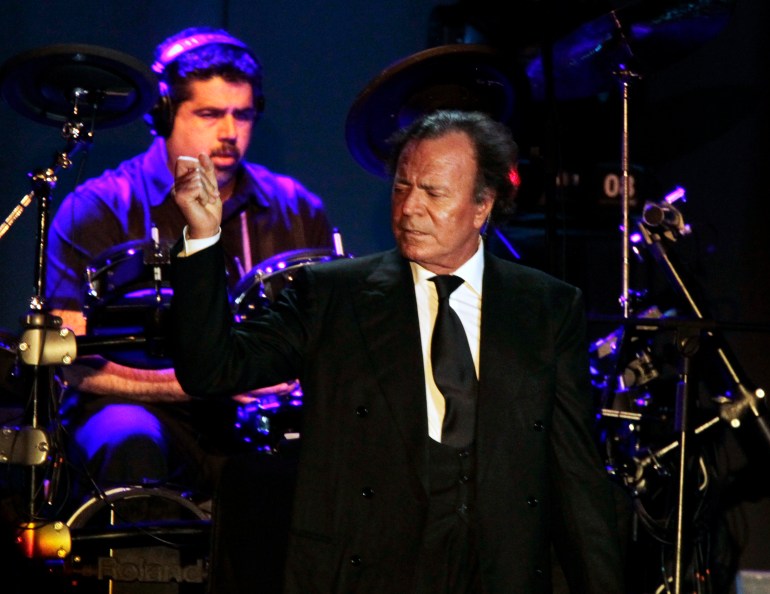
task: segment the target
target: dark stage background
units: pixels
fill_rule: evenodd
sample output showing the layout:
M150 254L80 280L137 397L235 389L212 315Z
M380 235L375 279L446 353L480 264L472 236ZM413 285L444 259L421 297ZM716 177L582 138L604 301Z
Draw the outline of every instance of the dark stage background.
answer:
M119 50L149 64L157 42L188 25L220 25L250 44L265 66L266 111L255 131L248 158L299 178L325 199L332 221L341 230L346 250L356 256L390 247L388 182L364 170L352 157L345 142L345 119L356 97L379 72L396 61L439 43L483 40L497 47L516 64L528 63L549 40L569 40L569 32L602 17L613 5L605 2L542 0L443 2L436 0L218 1L191 0L187 2L54 0L43 3L5 0L0 25L0 62L30 49L56 43L84 43ZM770 241L767 234L770 80L769 8L766 0L702 3L731 6L726 26L710 33L697 32L686 55L675 60L663 41L654 52L656 63L629 91L629 154L639 203L659 200L678 185L686 189L687 203L680 209L694 232L675 243L703 295L711 318L726 324L725 337L752 384L770 389L770 298ZM523 84L514 130L522 147L522 190L518 214L490 240L497 251L570 280L585 290L592 320L591 337L598 340L617 326L606 318L621 315L620 198L603 184L620 170L622 115L620 86L611 80L575 97L567 81L588 81L601 67L590 60L573 65L557 52L554 56L557 89L554 96ZM728 445L724 455L735 478L725 515L737 540L741 569L770 569L770 555L765 544L770 528L767 479L770 452L760 443L748 450ZM64 148L58 128L30 121L1 102L0 212L4 218L30 189L27 173L50 164L54 152ZM32 204L0 241L0 328L13 336L34 292L36 208ZM152 137L141 118L122 126L97 131L87 159L77 158L72 168L62 171L54 191L53 206L77 183L144 149ZM662 284L653 265L633 262L632 286L654 296ZM655 2L677 8L699 2ZM553 187L551 171L564 183Z

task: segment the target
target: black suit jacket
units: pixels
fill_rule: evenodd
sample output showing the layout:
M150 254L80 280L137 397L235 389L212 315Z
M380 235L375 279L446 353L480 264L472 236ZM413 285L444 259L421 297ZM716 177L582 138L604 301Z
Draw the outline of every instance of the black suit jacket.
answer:
M258 319L233 326L226 294L220 247L214 246L188 258L174 258L172 311L175 367L180 383L191 395L222 397L299 376L303 388L304 410L301 453L287 560L286 592L299 594L322 593L409 594L427 508L428 436L423 366L413 283L408 263L395 251L304 267L282 297ZM483 581L488 594L550 592L551 545L564 552L562 563L573 593L622 593L620 550L611 487L591 435L593 409L588 380L588 354L581 291L545 274L486 254L483 285L477 442L476 520Z

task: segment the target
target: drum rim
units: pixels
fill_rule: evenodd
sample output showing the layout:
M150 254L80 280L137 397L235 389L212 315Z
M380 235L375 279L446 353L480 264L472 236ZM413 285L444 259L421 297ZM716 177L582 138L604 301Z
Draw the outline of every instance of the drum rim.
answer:
M98 495L94 495L84 502L80 506L68 519L67 525L70 529L80 527L93 518L95 514L105 507L117 501L134 497L159 497L179 504L190 511L202 520L208 519L208 515L190 499L180 492L164 487L151 487L140 485L127 485L108 489Z
M134 255L140 250L144 251L148 247L155 247L154 243L151 239L143 238L129 241L115 245L103 251L87 265L86 271L87 283L90 284L93 278L97 277L117 262L121 262ZM175 242L170 240L160 240L159 243L162 249L169 251ZM122 258L116 258L122 254ZM169 264L170 260L164 263ZM130 253L133 249L134 253Z
M250 291L266 279L301 267L310 264L320 263L349 256L337 254L333 248L303 248L279 253L258 264L237 283L233 291L234 298L233 303L237 309ZM286 265L276 270L276 266L286 261Z

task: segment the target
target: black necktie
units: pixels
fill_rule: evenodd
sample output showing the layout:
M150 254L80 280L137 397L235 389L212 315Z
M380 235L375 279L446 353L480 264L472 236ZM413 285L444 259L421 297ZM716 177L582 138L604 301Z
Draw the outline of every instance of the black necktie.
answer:
M434 380L445 399L445 412L442 428L442 443L456 447L465 447L473 441L475 420L475 409L478 384L473 361L466 334L459 317L449 304L449 295L463 283L463 278L449 275L440 275L428 279L435 283L439 299L438 310L432 337L431 350L431 358Z

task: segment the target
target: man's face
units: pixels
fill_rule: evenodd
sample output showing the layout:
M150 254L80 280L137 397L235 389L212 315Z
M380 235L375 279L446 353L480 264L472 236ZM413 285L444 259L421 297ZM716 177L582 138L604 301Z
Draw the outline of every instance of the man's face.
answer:
M403 256L440 275L453 272L473 255L478 248L480 231L492 207L493 201L490 195L479 204L474 201L474 185L477 166L471 141L464 133L453 132L436 139L413 140L406 145L399 158L392 190L392 228L398 246Z
M252 86L246 82L229 82L220 77L215 77L208 80L194 80L189 83L190 98L177 106L172 132L167 141L169 164L173 172L177 157L184 155L195 157L202 153L208 154L213 161L220 190L233 188L236 170L248 147L256 114Z

